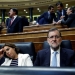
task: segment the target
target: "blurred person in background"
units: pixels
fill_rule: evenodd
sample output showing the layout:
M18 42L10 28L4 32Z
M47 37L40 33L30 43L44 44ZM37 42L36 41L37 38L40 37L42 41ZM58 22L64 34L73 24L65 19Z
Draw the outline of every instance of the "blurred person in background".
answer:
M54 22L52 21L56 21L56 17L54 11L54 5L53 7L52 5L48 7L48 11L44 12L43 14L38 17L37 21L37 25L46 24L50 24Z
M64 8L62 1L61 3L59 0L56 4L57 8L56 14L57 18L57 21L61 19L62 19L66 20L68 16L67 17L66 10Z
M28 18L25 16L21 16L22 20L22 25L25 26L29 26Z
M18 10L15 8L11 8L8 15L9 17L9 19L8 17L6 21L7 33L12 33L23 32L23 29L22 20L18 15Z
M61 24L62 26L66 25L70 28L75 27L75 7L70 7L67 9L67 13L68 17L66 21L65 21L62 19L57 22L57 24Z

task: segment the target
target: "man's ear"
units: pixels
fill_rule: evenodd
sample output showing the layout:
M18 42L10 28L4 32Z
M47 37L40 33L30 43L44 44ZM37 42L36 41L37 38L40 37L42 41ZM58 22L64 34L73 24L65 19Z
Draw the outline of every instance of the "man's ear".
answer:
M62 41L62 37L60 37L61 43Z

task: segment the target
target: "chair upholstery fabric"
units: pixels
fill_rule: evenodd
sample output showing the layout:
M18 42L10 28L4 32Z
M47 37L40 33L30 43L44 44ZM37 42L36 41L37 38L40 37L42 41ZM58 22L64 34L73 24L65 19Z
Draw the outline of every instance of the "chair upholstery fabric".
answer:
M72 45L70 40L62 40L61 45L62 48L72 49ZM43 49L48 48L50 47L47 41L44 41L43 45Z

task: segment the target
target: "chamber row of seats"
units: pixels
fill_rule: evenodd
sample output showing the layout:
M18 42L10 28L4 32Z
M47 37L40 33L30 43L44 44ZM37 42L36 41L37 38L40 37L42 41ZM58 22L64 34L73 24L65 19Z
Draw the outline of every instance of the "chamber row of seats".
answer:
M36 56L36 54L34 44L33 42L15 42L17 43L13 43L20 49L20 53L26 54L27 52L29 54L33 62L34 63ZM64 48L72 49L72 46L70 40L62 40L61 46ZM50 47L48 43L46 42L48 41L44 41L43 46L42 50L43 49L48 48ZM0 43L0 49L4 44L5 43Z

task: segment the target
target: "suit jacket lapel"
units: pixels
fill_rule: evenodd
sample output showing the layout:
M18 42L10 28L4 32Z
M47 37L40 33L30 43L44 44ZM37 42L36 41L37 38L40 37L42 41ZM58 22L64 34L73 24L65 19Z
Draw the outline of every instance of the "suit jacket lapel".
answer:
M49 49L47 50L46 50L44 59L46 60L44 62L45 66L50 66L50 49Z
M64 65L65 67L67 63L66 59L67 61L67 55L65 50L61 49L60 52L60 66L64 67Z
M10 66L12 59L6 58L5 57L5 62L0 66Z
M8 26L10 26L11 20L9 17L8 22Z
M22 66L22 58L23 58L21 54L18 54L18 66Z
M17 16L10 26L12 26L16 24L18 20L18 18Z

